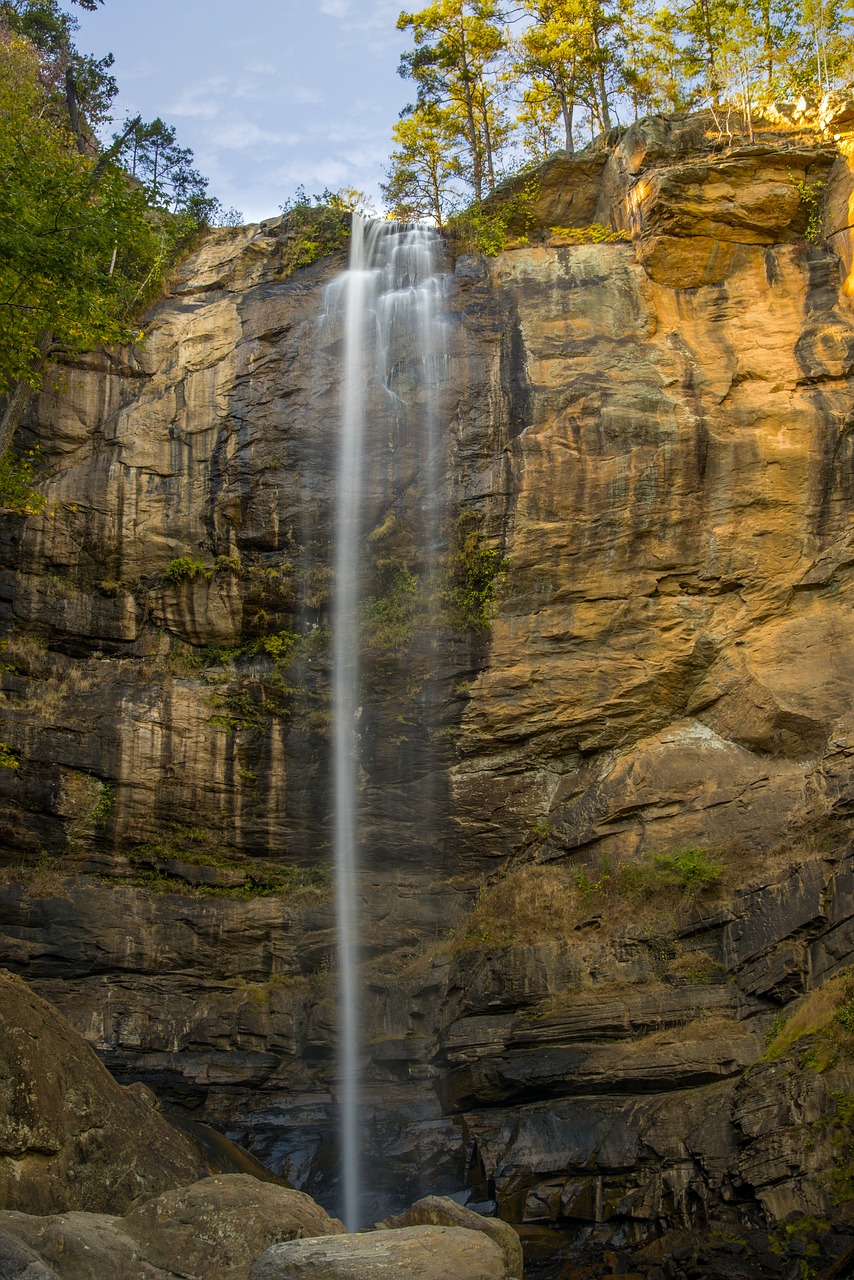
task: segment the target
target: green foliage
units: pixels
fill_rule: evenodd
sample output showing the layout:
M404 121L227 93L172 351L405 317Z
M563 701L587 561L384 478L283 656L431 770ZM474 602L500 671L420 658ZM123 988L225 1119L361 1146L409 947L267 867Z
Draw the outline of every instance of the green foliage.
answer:
M789 1221L777 1223L769 1231L769 1244L772 1252L780 1258L795 1258L800 1280L810 1280L818 1274L818 1263L822 1255L822 1240L831 1233L831 1224L825 1219L810 1215L803 1215Z
M611 897L639 903L665 898L677 898L688 903L714 889L723 878L724 868L713 856L699 849L690 848L670 853L651 852L614 869L606 859L594 868L584 864L575 868L575 884L580 897L589 901Z
M137 883L157 891L188 892L202 896L247 899L260 897L285 896L306 892L325 897L331 882L331 875L326 867L304 868L257 859L237 857L221 851L202 828L174 823L169 832L160 838L134 845L126 855L137 874ZM201 875L194 877L193 868L212 868L231 873L228 878L239 882L228 884L207 884Z
M574 244L593 243L622 243L629 242L630 238L626 233L612 230L599 223L593 223L579 228L568 228L556 226L549 229L553 236Z
M621 887L624 892L641 899L663 894L676 892L689 899L700 896L716 886L723 877L724 867L701 849L689 848L668 854L653 853L637 863L631 863L620 868Z
M467 508L460 513L454 529L449 552L447 580L443 593L443 601L450 624L458 630L480 633L488 629L494 615L497 593L511 564L499 549L489 545L484 541L481 529L482 518L477 511Z
M519 174L511 188L500 188L487 204L475 204L450 221L448 228L464 249L494 256L506 249L511 237L516 245L528 243L536 221L536 204L540 194L540 179L535 172Z
M197 558L185 556L173 559L162 573L162 582L174 585L186 581L190 581L200 578L208 581L212 576L212 571L204 562Z
M854 9L848 0L682 0L659 4L649 0L523 0L510 12L493 0L436 0L417 12L401 12L397 27L411 33L413 47L402 56L400 72L415 85L417 96L393 131L395 145L386 196L394 210L444 221L447 211L473 201L476 210L500 185L508 156L538 163L559 149L567 153L611 128L616 118L626 121L661 112L685 112L707 104L719 140L754 136L754 120L772 103L803 96L817 103L828 90L847 87L854 74ZM468 216L464 238L487 254L501 251L501 221L492 210ZM806 238L818 240L820 228L813 219Z
M299 634L284 630L259 637L249 647L249 652L264 653L271 657L277 668L287 668L295 655L300 639Z
M35 468L38 456L34 450L22 456L17 456L10 452L0 459L0 508L21 515L36 514L44 509L48 499L36 488Z
M287 275L296 269L309 266L323 257L344 249L349 241L352 209L346 195L325 190L321 195L307 196L303 187L299 187L293 199L280 207L287 217L287 239L283 257L283 273ZM356 196L360 193L347 193Z
M100 793L97 801L86 817L97 827L104 827L108 818L114 806L115 798L113 789L108 783L100 783Z
M847 970L822 984L804 997L791 1012L776 1015L768 1036L764 1058L777 1059L795 1050L803 1039L806 1043L801 1065L818 1072L826 1070L842 1055L849 1058L854 1057L854 972Z
M461 164L453 146L456 133L454 114L432 102L424 102L408 107L393 129L395 149L392 153L386 182L381 188L393 218L404 221L415 221L429 216L441 229L457 197L456 180L461 176Z
M218 574L229 574L237 576L241 576L243 571L243 567L239 557L219 555L215 558L214 565L214 572Z
M20 767L20 759L5 742L0 742L0 768L10 768L16 770Z
M845 1204L854 1200L854 1093L843 1091L834 1091L828 1096L829 1110L823 1122L830 1135L834 1159L829 1178L832 1195L836 1204Z
M137 181L122 168L122 157L140 133L154 129L139 123L100 156L91 128L105 118L117 85L109 74L110 58L97 61L79 54L70 38L77 24L52 0L8 0L0 5L0 235L0 390L38 386L45 360L57 355L88 350L100 343L129 343L141 337L137 318L158 293L167 270L211 221L217 203L204 195L205 181L191 166L192 153L176 146L173 130L158 121L158 136L170 144L159 151L153 184ZM0 440L0 454L5 450L13 421ZM17 417L24 402L19 392L14 401Z
M495 190L498 160L511 130L497 71L506 42L502 25L504 14L498 0L437 0L416 12L401 12L397 22L398 30L411 30L415 49L402 55L399 74L414 81L417 92L417 110L424 111L431 106L441 115L445 153L453 156L458 171L471 183L476 203L480 203L487 189Z
M361 644L367 649L394 650L405 649L412 637L417 597L418 579L412 570L397 556L382 556L373 561L373 581L377 593L366 597L362 603L360 613Z
M828 184L823 181L808 182L804 180L793 182L807 216L806 225L804 231L804 238L808 241L815 244L822 244L824 240L822 222L822 193Z

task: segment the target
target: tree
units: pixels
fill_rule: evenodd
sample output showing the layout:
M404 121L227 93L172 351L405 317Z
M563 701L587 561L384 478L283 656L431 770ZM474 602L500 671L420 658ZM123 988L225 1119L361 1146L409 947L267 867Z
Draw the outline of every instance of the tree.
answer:
M673 9L663 6L656 8L651 0L630 0L623 12L624 52L620 75L622 89L631 102L635 120L649 111L685 112L697 105L698 92L694 84L696 68L686 49L686 42L681 32L680 17Z
M468 173L477 201L481 200L486 186L493 191L496 183L497 158L511 130L501 99L501 85L498 74L498 60L506 45L503 27L504 15L496 0L439 0L416 13L401 12L397 25L400 30L412 29L416 49L402 56L400 74L413 79L417 86L419 108L430 104L445 111L468 155Z
M198 231L199 222L188 209L176 216L167 210L152 208L145 188L129 178L110 151L100 156L81 153L69 119L61 107L38 52L27 37L0 30L0 297L0 393L7 392L7 403L0 431L0 457L5 452L26 405L30 389L38 386L45 361L58 354L86 350L99 344L128 342L140 336L136 317L157 288L165 268Z
M441 229L457 197L461 167L458 151L458 130L451 113L430 101L409 108L394 127L393 136L396 148L391 155L387 181L381 188L391 214L404 221L415 221L430 217Z
M528 109L538 105L541 120L559 115L563 125L565 149L571 154L574 148L573 132L577 107L584 107L601 130L611 128L611 94L607 81L618 65L619 15L608 10L602 0L523 0L522 10L530 19L516 43L512 69L528 86L524 98Z
M75 46L73 36L79 25L75 17L63 11L56 0L1 0L0 5L0 30L23 36L31 43L39 56L39 77L44 86L53 90L59 103L64 103L79 151L95 151L97 147L93 130L105 121L117 91L116 82L110 71L114 61L111 53L99 60L83 54ZM94 11L103 0L72 0L83 10Z

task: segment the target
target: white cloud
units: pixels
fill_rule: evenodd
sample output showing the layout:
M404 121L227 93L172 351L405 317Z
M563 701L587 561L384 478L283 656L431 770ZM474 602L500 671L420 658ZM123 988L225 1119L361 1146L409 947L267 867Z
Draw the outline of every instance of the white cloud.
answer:
M168 107L168 115L197 118L210 120L220 116L223 102L228 100L225 90L226 82L225 77L215 77L186 87L177 100Z
M234 121L217 130L214 141L217 146L237 150L248 150L263 143L291 145L294 140L299 140L299 135L291 135L287 138L264 129L249 121Z

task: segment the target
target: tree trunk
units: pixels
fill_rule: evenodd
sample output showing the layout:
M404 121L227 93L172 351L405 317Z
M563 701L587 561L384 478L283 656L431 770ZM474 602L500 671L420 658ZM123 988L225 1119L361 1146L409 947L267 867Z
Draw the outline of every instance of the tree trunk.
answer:
M720 85L718 79L711 19L709 0L701 0L701 8L703 28L703 37L706 47L706 56L708 72L708 79L713 103L716 107L720 105Z
M559 102L565 130L565 149L570 156L574 153L574 144L572 134L574 103L574 99L569 99L564 89L559 89Z
M65 74L66 103L72 131L74 133L77 149L80 154L86 154L89 149L81 128L79 108L72 70L69 66Z
M470 150L472 158L472 174L476 200L480 202L483 195L483 176L482 159L474 114L468 65L464 24L461 18L460 23L460 67L468 125Z
M601 122L604 130L608 131L612 127L602 55L602 50L599 39L599 33L594 25L592 33L595 56L595 75L598 95Z

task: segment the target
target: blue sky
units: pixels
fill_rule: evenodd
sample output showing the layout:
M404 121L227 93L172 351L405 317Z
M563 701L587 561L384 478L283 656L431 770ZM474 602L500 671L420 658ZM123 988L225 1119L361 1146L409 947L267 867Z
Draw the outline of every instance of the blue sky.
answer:
M119 117L140 112L147 121L158 115L176 127L179 142L194 149L198 169L210 179L210 192L254 221L272 215L301 182L309 193L351 185L377 198L390 148L390 133L399 112L412 96L412 87L396 73L401 52L408 47L408 35L395 30L401 0L199 0L108 0L92 15L75 10L81 22L77 42L81 50L99 56L111 50L120 91L115 108Z

